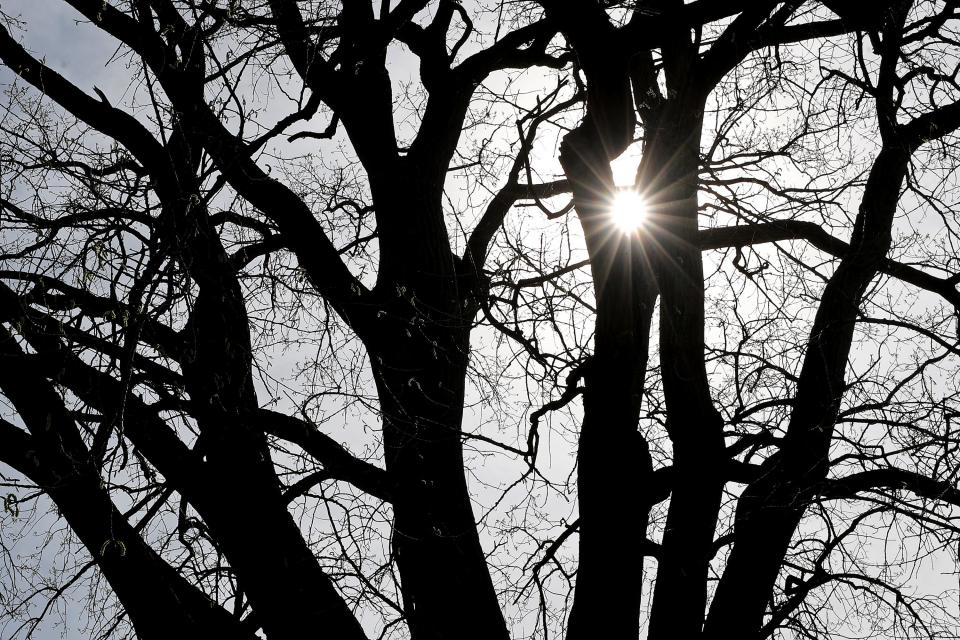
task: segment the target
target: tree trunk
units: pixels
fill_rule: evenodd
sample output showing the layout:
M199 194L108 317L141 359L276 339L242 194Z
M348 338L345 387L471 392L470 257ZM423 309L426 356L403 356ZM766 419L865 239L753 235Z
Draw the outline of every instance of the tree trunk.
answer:
M378 220L389 232L389 241L381 244L380 280L376 286L381 308L365 341L371 360L382 413L386 468L400 487L393 505L395 518L392 546L398 564L407 619L413 640L438 640L452 638L506 640L508 634L480 541L464 473L461 427L471 319L465 316L464 296L458 289L456 268L443 220L440 198L442 185L418 175L416 167L406 167L386 188L393 202L403 202L402 208L387 204L378 210Z

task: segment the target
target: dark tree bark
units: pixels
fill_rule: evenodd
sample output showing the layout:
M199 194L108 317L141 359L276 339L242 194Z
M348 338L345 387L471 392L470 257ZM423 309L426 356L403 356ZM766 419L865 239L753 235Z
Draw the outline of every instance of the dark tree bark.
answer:
M889 574L864 571L848 550L863 524L885 516L956 543L957 393L942 390L960 352L945 319L960 306L954 257L908 228L924 207L940 215L948 249L954 238L949 179L915 160L935 141L949 166L960 118L960 87L955 78L957 3L729 2L546 0L474 6L449 0L339 3L274 0L258 5L187 0L65 1L130 61L131 97L114 106L98 88L92 96L26 48L1 9L0 61L17 79L0 122L0 161L12 168L0 201L0 460L15 472L9 486L45 493L108 584L121 609L105 635L126 620L138 637L319 638L411 637L415 640L538 638L714 638L844 634L817 626L829 589L895 594L892 616L929 630L928 615ZM892 347L867 363L857 348L880 328L926 339L912 366ZM270 358L299 341L318 354L297 373L305 389L290 393L270 371ZM558 480L538 448L549 438L575 442L576 482ZM633 231L614 227L610 208L624 188L642 196L647 219ZM341 443L315 421L326 395L351 398L338 412L353 431ZM261 81L297 107L269 126L252 103ZM491 451L508 458L519 478L492 490L480 476ZM880 141L863 175L852 168L862 154L832 139L866 130ZM538 244L513 210L520 201L551 225ZM522 385L531 397L512 401L531 424L518 435L505 396ZM290 158L304 139L336 141L298 164ZM637 153L633 185L615 185L614 166ZM918 291L943 306L921 313L902 291ZM398 60L419 64L408 86L398 81ZM33 594L0 615L30 617ZM314 381L343 365L350 374L324 388ZM362 420L372 454L354 454ZM326 116L323 132L288 130ZM19 518L17 492L5 500L5 517ZM782 336L803 326L803 349ZM574 210L578 232L556 219ZM859 210L847 220L843 204L855 197ZM553 498L576 507L558 517ZM818 517L818 532L800 535Z

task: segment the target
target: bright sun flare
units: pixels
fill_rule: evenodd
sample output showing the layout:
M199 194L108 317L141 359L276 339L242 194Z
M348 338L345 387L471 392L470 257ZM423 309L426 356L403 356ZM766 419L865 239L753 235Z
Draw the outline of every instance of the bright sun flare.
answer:
M643 225L646 215L646 207L641 195L631 190L618 191L614 197L611 206L611 214L613 221L617 228L626 233L633 232Z

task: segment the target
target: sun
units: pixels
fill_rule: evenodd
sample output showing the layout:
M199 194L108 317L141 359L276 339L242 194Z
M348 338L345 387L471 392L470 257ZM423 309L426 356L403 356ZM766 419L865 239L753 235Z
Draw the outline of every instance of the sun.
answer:
M610 212L613 223L617 228L625 233L630 233L639 229L644 223L647 211L643 198L635 191L631 189L626 189L617 192L611 203Z

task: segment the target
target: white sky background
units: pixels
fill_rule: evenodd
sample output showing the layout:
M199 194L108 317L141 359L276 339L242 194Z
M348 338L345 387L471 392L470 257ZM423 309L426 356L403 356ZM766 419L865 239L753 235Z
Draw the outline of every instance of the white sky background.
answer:
M14 34L27 48L88 93L96 86L115 104L124 104L133 94L123 60L108 63L118 49L116 43L91 26L77 23L79 16L59 0L5 0L3 10L24 19L26 30ZM543 392L538 388L527 389L528 381L511 368L500 381L510 390L507 403L481 402L486 389L477 389L467 401L477 403L466 411L466 427L513 444L523 442L527 426L525 413L528 394L536 398ZM522 464L503 455L490 455L491 448L477 444L478 454L469 456L468 477L477 499L477 516L491 504L498 488L514 480L523 469ZM574 419L553 416L556 428L542 427L541 465L558 480L563 480L572 467ZM352 408L323 425L323 430L358 452L377 444L375 415ZM511 213L511 230L520 230L535 239L542 233L546 242L557 243L559 222L546 222L535 209L518 209ZM298 363L314 354L276 348L263 352L261 360L276 379L290 381ZM54 638L86 638L77 626L83 622L83 604L68 599L70 606L62 616L69 621L65 637L54 615L36 637L46 640ZM310 141L286 146L287 152L316 154L332 163L338 162L343 138L342 129L337 138L319 147ZM391 61L391 74L398 90L404 82L416 80L416 60L397 48ZM56 526L52 517L47 516L33 523L15 551L27 554ZM542 509L556 518L575 515L574 508L554 494L542 496ZM286 113L289 103L272 93L260 122L271 124ZM452 207L467 208L467 183L453 176L447 186ZM286 410L292 406L282 387L258 381L261 400L278 397L277 409ZM632 181L636 165L635 148L629 157L615 163L617 183L625 184ZM497 337L488 330L475 331L471 342L480 354L493 354ZM499 511L505 522L515 515L514 506L521 510L529 506L521 488L519 495L509 494ZM937 590L936 575L953 570L935 557L922 581ZM795 321L796 338L801 341L809 320L807 308ZM852 146L862 150L861 161L870 154L870 141L853 138ZM554 177L560 166L553 160L543 164L544 180ZM764 304L755 289L746 291L740 303ZM317 131L326 126L326 118L320 114L310 125L294 127ZM8 69L0 67L0 86L9 84L13 78ZM766 247L755 254L771 260L779 259L776 251ZM924 233L941 233L936 220L925 222ZM723 299L717 299L715 311L719 317L729 310ZM955 577L948 574L943 579L943 588L956 586ZM523 609L529 616L531 607L507 607L508 617ZM719 255L709 255L705 271L709 274ZM484 531L487 550L498 532ZM708 319L708 339L720 336ZM536 78L525 79L533 92L539 89ZM575 537L566 546L567 555L575 553ZM845 239L850 229L833 231ZM854 367L867 355L858 352ZM573 224L570 230L575 242L577 227ZM917 303L933 303L928 298L920 297ZM477 366L486 366L482 360L473 360ZM491 356L491 367L500 360Z

